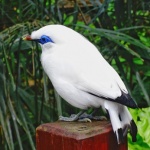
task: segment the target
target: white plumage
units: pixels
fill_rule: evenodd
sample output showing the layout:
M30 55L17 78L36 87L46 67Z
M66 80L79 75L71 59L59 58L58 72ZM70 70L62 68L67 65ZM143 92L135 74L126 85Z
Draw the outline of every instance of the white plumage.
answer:
M72 105L81 109L86 110L91 107L95 108L99 108L101 106L108 111L114 132L115 132L117 137L118 143L122 142L122 138L126 135L128 128L131 130L131 134L134 142L136 139L137 128L126 106L136 108L137 106L129 95L127 90L124 84L117 73L107 62L102 56L94 45L90 42L84 37L80 34L71 29L61 25L48 25L36 31L32 32L31 36L26 38L26 40L34 40L39 42L42 48L41 61L43 67L46 73L50 79L54 87L62 98Z

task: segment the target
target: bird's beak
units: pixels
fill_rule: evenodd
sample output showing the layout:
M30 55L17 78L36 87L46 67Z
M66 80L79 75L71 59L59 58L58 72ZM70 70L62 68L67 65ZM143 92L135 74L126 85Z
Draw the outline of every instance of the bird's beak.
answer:
M26 35L28 36L25 36L21 39L31 41L32 39L30 35Z

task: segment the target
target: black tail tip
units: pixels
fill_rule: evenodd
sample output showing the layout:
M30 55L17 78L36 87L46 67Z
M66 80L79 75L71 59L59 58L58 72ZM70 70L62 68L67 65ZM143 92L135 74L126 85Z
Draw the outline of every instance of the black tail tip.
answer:
M131 126L131 133L130 133L132 137L132 142L136 142L137 141L136 137L138 130L136 125L134 121L135 120L131 120L130 124Z
M124 143L124 139L127 134L127 132L129 128L129 126L127 126L124 130L121 128L120 128L115 132L116 134L118 144ZM132 121L131 119L130 126L131 124L130 129L130 133L132 137L132 142L136 142L137 141L136 137L138 130L136 125L133 119Z
M120 144L124 142L123 132L122 128L120 128L117 130L116 137L118 137L117 141L119 145Z

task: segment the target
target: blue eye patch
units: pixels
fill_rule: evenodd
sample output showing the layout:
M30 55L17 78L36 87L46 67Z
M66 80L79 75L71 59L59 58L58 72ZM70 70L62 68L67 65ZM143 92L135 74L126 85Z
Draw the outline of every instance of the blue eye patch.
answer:
M42 35L40 39L37 40L37 42L41 43L39 44L44 44L50 42L54 43L53 40L49 37L45 35Z

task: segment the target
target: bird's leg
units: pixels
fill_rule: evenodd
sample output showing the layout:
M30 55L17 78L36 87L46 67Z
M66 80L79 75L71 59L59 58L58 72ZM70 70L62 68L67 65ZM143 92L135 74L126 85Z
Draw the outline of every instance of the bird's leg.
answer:
M100 108L95 108L94 110L90 115L94 117L91 119L101 121L107 120L108 119L104 116L94 116L95 114L99 109Z
M62 121L68 121L69 122L78 120L79 118L86 110L83 110L81 111L77 114L73 114L69 117L67 117L59 116L59 120Z
M95 108L93 112L90 114L85 113L86 110L83 110L81 111L77 114L73 114L69 117L67 117L59 116L59 120L62 121L68 121L69 122L79 120L77 121L84 122L91 122L91 120L98 120L99 121L106 120L108 119L104 116L93 116L98 110L98 108Z
M94 116L94 115L99 109L100 108L95 108L91 114L83 113L83 114L79 116L79 121L83 122L87 122L87 121L91 122L91 120L96 120L101 121L106 120L108 119L104 116Z

